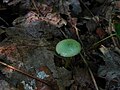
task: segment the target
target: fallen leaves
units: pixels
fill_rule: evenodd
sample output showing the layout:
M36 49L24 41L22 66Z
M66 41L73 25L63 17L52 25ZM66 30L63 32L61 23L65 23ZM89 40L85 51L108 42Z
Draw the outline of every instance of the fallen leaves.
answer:
M100 62L100 59L97 57L92 57L93 52L99 56L99 49L98 51L99 46L104 43L104 45L109 47L114 45L106 39L106 43L102 42L105 36L110 34L115 31L109 29L111 24L110 19L112 22L112 17L110 16L113 12L110 11L112 7L111 3L104 0L89 0L91 1L85 0L38 0L30 2L30 0L3 0L7 5L12 7L17 6L21 8L16 9L21 11L13 13L12 14L20 13L19 17L13 21L13 26L6 29L0 32L0 36L1 35L6 32L7 38L1 40L0 47L0 56L5 56L13 65L26 71L31 73L31 74L36 76L41 79L49 81L53 85L51 85L55 90L68 88L71 90L85 90L94 89L93 82L91 82L90 76L88 72L85 68L80 65L81 59L79 62L80 57L79 55L74 57L79 61L75 62L71 62L79 66L78 68L74 67L69 70L73 71L69 71L63 67L58 66L64 66L64 62L60 64L59 59L56 60L58 67L54 64L54 53L48 49L54 49L55 44L62 39L67 38L73 38L77 40L81 43L83 47L82 52L88 61L96 62ZM116 77L119 73L116 68L112 69L110 68L114 66L119 68L119 59L111 57L120 57L112 52L106 53L105 49L102 53L108 59L104 58L105 64L102 68L100 64L100 69L99 75L104 76L108 80L112 77ZM17 81L14 83L24 81L23 83L22 89L48 90L54 90L49 86L37 81L32 80L28 78L21 76L17 73L13 72L12 78L10 78L13 85L15 80ZM12 73L12 69L4 68L2 71L3 74L9 73L8 74ZM119 1L114 2L115 8L120 9ZM98 42L99 45L95 45L95 48L89 50L87 49ZM63 33L65 37L61 36L61 32ZM96 66L92 62L93 67ZM117 15L118 22L119 15ZM13 81L13 77L15 78ZM109 30L105 29L108 28ZM74 70L72 69L77 68ZM119 26L118 29L119 31Z
M60 15L56 13L49 13L44 17L40 17L38 18L42 21L44 21L56 26L56 27L60 27L64 25L66 25L66 21L60 17Z
M102 28L98 28L96 29L96 33L100 38L100 39L104 38L106 34L105 32Z
M119 73L120 65L120 58L119 54L116 53L112 50L111 50L108 48L102 45L100 48L100 50L102 53L103 54L102 57L105 62L105 65L101 65L98 71L98 75L101 77L103 77L107 80L107 88L111 88L113 87L108 87L108 86L112 86L111 85L115 87L113 88L118 88L120 80L119 82L120 71ZM115 82L116 83L118 84L116 86ZM111 84L112 83L113 83L115 84Z
M66 21L62 18L61 17L59 14L55 13L46 13L46 15L44 16L40 16L34 12L32 11L30 12L23 17L20 17L16 19L13 21L13 25L24 25L26 28L26 26L30 26L32 24L36 24L40 22L40 21L44 21L53 25L57 27L63 27L61 26L66 25Z
M0 55L3 56L4 56L8 59L6 60L10 60L12 62L16 61L16 59L17 61L20 56L18 52L17 54L17 49L16 44L11 44L9 45L1 46L0 49Z
M120 1L115 1L115 6L118 8L120 8Z
M74 83L74 85L73 83L71 87L72 89L70 90L77 90L77 89L81 90L89 90L90 88L94 88L90 86L92 86L91 83L92 85L91 78L89 75L88 71L85 69L76 67L74 70L76 72L73 73ZM78 88L76 89L74 88Z
M36 82L37 89L35 90L54 90L52 89L56 90L60 90L59 89L57 85L57 83L54 79L52 75L52 73L48 67L46 66L41 66L37 71L37 77L48 81L52 84L51 85L54 85L52 86L53 88L53 89L50 87L44 84L37 81Z

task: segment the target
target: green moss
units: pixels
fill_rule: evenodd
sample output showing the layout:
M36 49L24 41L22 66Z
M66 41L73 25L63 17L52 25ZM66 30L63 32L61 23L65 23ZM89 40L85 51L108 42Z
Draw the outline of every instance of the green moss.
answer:
M114 26L116 33L116 34L120 39L120 23L115 23Z
M81 49L81 47L80 43L73 39L67 39L60 41L56 46L56 51L60 56L67 57L72 57L80 53Z

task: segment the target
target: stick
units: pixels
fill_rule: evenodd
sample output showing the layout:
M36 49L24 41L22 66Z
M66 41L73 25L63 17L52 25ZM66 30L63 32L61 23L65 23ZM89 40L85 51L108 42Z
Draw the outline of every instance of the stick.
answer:
M11 69L23 74L29 77L34 79L47 85L51 87L51 84L48 84L48 82L39 78L38 78L27 73L23 71L12 66L0 61L0 65L1 64Z
M80 55L84 62L87 67L90 74L93 82L96 89L97 90L99 90L95 79L93 74L89 66L88 65L87 61L85 59L81 53Z

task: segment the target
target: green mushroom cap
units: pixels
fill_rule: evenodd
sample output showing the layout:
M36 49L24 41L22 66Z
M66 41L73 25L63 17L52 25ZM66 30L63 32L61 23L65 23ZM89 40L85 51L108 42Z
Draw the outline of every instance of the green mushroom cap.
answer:
M60 41L56 46L56 52L60 55L64 57L72 57L80 53L81 49L81 47L80 43L73 39L67 39Z

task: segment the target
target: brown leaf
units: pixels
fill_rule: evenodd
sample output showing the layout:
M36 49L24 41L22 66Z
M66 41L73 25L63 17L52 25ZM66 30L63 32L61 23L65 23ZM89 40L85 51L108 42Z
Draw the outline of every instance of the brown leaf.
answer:
M76 26L77 22L77 18L75 18L69 17L71 18L67 21L73 26Z
M60 17L60 15L56 13L47 13L47 14L44 18L43 16L39 17L40 21L44 21L56 26L57 27L61 27L62 25L66 25L66 21Z
M72 88L75 88L70 90L76 90L76 88L82 88L78 90L89 90L88 88L93 88L93 84L91 80L91 78L89 74L87 69L83 69L83 68L76 67L74 71L75 71L75 72L73 77L75 82L72 86ZM83 88L84 88L85 89L83 89Z
M37 90L51 90L56 89L54 90L59 90L57 84L52 75L52 73L48 67L46 66L42 66L38 69L39 79L41 76L41 79L44 79L48 81L51 85L52 86L48 86L40 82L36 81ZM40 76L40 73L44 73L42 74ZM51 88L52 87L54 88Z
M105 31L101 28L97 28L96 30L96 34L101 38L103 38L105 35Z
M40 83L42 82L36 82L37 89L35 90L53 90L48 86L47 85Z
M115 4L116 7L119 8L120 8L120 1L116 1Z
M6 56L8 60L12 61L12 62L19 58L20 56L18 52L17 54L17 49L16 44L13 43L13 44L1 46L0 49L0 55L2 56Z
M69 17L68 24L70 24L70 26L69 30L73 38L77 38L76 32L77 28L76 26L77 22L77 18L72 18L70 15Z
M43 16L46 16L47 14L52 12L52 6L49 6L45 4L40 4L38 7Z

